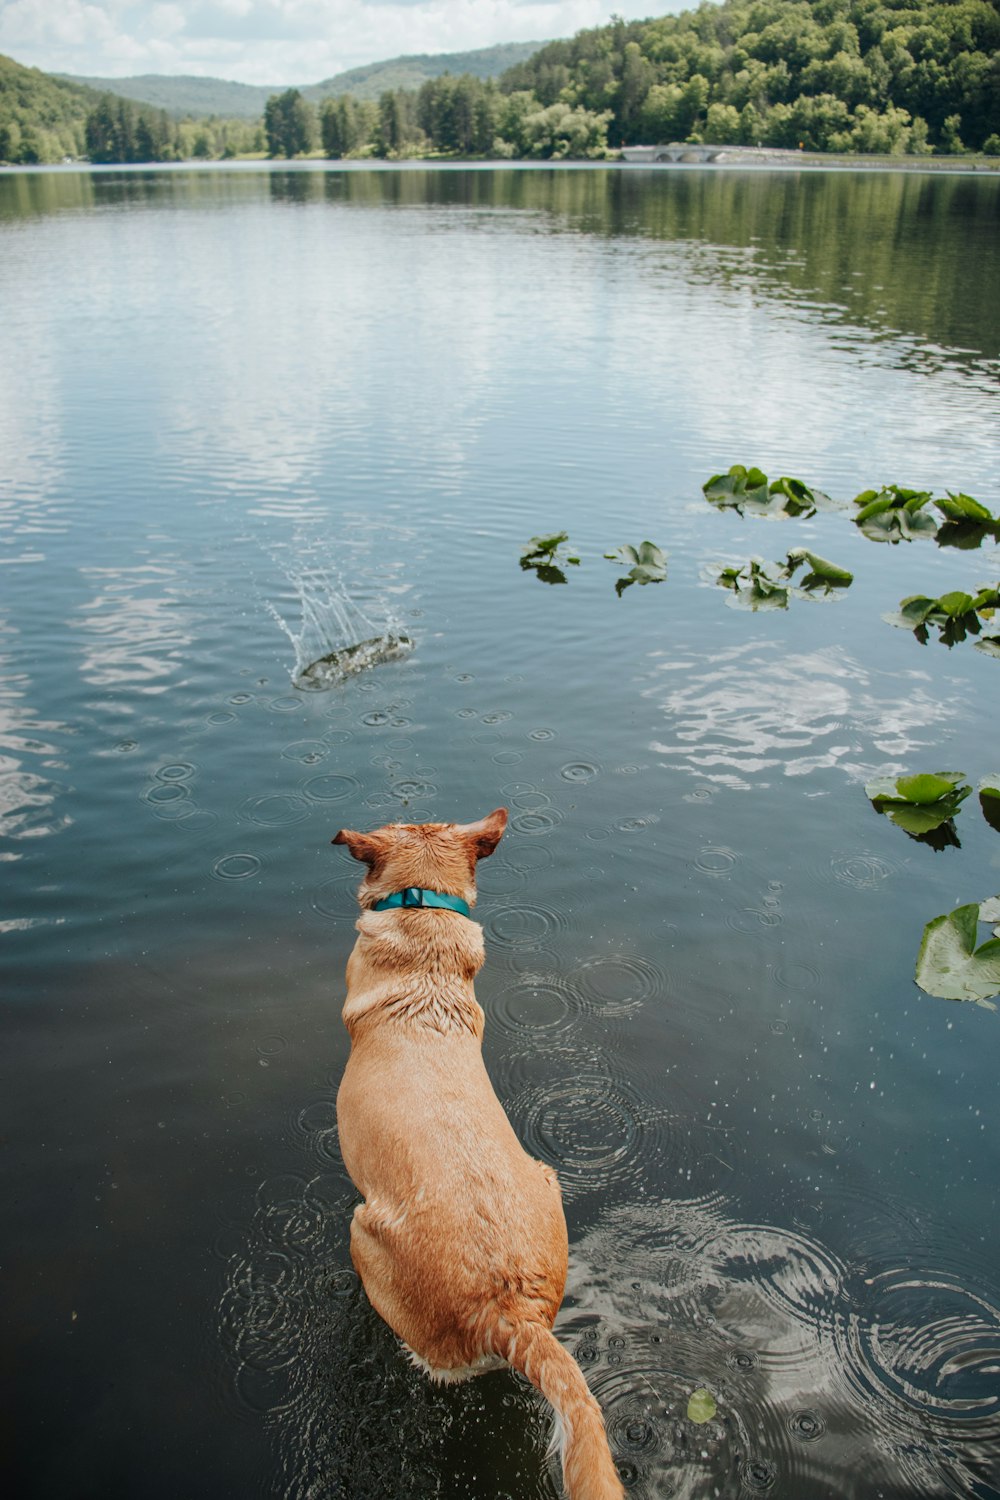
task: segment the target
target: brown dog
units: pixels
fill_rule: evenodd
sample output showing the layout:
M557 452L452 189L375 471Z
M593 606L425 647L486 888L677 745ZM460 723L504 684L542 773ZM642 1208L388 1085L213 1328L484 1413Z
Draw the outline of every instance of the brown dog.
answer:
M359 890L358 940L347 964L347 998L342 1014L353 1044L337 1099L339 1137L346 1168L365 1200L353 1213L351 1256L371 1303L408 1348L413 1360L434 1379L453 1382L505 1364L525 1374L554 1407L566 1489L572 1500L624 1500L598 1407L576 1363L550 1331L563 1296L567 1267L567 1231L556 1173L524 1153L491 1086L481 1055L484 1015L474 996L473 978L484 962L482 928L461 911L474 905L476 862L494 851L506 826L507 811L499 808L477 823L392 825L365 834L342 829L333 840L369 866Z

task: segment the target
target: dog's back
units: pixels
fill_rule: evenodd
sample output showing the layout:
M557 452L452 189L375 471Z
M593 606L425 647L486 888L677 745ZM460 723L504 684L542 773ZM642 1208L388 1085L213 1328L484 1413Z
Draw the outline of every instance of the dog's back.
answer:
M599 1409L576 1364L550 1332L565 1289L568 1238L556 1173L524 1153L491 1086L481 1055L484 1018L471 984L484 959L481 928L456 910L370 909L394 893L418 888L471 904L475 898L475 862L496 847L507 817L502 809L473 825L395 825L366 835L343 831L336 838L370 866L362 886L358 941L347 966L348 992L344 1015L353 1046L338 1096L338 1122L344 1163L364 1198L352 1220L351 1255L372 1304L431 1377L452 1381L505 1363L525 1373L556 1409L566 1485L572 1500L617 1500L623 1493L611 1459Z

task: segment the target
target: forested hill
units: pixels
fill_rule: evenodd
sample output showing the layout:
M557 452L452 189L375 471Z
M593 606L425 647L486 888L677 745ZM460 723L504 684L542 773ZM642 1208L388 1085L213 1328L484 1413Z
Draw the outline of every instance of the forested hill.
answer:
M612 145L687 139L692 134L711 142L756 142L818 150L862 151L983 149L1000 151L1000 0L726 0L674 16L634 23L620 21L547 45L503 77L503 88L529 91L545 106L561 100L590 111L611 111L607 138Z
M59 80L37 69L25 67L0 54L0 160L30 163L54 161L63 156L77 156L83 152L85 123L88 112L96 105L99 96L89 88Z
M383 62L353 69L302 89L303 96L316 102L330 96L349 95L359 99L376 100L385 90L418 88L425 82L445 74L470 76L480 79L495 78L533 55L543 43L506 43L462 53L425 54L402 56Z
M385 90L416 89L429 79L445 74L468 75L482 79L492 78L528 58L542 43L506 43L467 52L400 56L348 70L315 84L297 86L304 97L315 103L334 95L374 100ZM123 96L178 116L204 117L211 116L259 120L271 95L288 84L270 86L241 84L211 77L148 74L119 78L75 75L59 75L68 81Z

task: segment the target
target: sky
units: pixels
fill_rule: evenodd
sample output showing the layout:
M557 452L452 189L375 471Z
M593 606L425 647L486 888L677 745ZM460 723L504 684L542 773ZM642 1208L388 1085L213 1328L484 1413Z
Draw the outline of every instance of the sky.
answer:
M0 52L23 64L54 72L119 77L143 73L208 75L252 84L313 83L352 67L405 54L465 51L499 43L568 37L584 27L606 24L613 12L632 19L684 9L682 0L0 0Z

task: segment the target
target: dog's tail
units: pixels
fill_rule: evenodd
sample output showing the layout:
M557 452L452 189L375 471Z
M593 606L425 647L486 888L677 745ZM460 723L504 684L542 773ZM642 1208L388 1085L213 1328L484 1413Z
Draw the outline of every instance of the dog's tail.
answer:
M624 1500L624 1491L611 1456L601 1411L576 1362L543 1323L527 1321L514 1325L497 1344L497 1350L512 1368L524 1374L554 1408L556 1419L554 1446L560 1453L564 1483L569 1500Z

